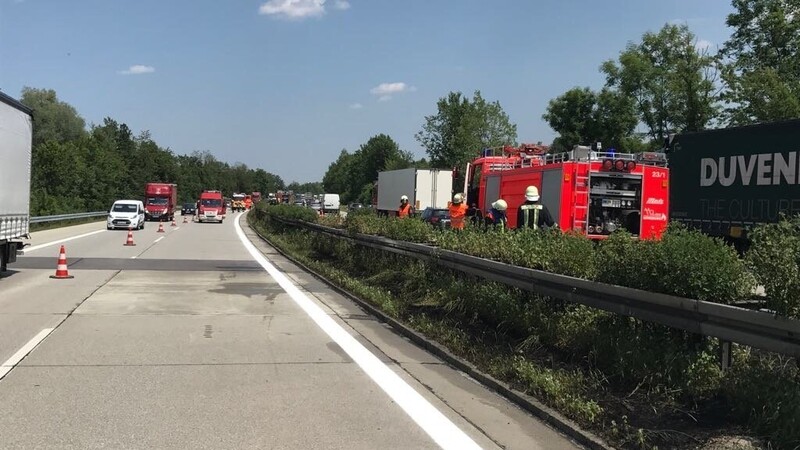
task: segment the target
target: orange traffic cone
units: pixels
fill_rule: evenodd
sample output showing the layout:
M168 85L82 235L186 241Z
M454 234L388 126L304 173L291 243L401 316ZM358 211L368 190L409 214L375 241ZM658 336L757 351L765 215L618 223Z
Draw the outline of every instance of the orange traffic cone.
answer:
M159 233L164 233L165 231L163 227L163 222L159 222L159 227L157 231Z
M175 220L173 217L171 224L172 227L176 227L177 225Z
M129 229L129 230L126 242L124 245L125 246L134 246L136 245L134 242L132 229Z
M50 278L57 279L70 279L75 277L69 275L65 250L65 248L62 244L60 251L57 267L55 274L50 276Z

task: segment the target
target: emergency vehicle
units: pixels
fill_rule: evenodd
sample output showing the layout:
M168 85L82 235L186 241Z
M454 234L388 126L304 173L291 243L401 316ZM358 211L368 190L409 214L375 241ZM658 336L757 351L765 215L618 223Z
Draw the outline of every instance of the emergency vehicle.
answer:
M519 147L506 146L494 149L485 149L479 157L467 165L464 190L467 195L468 205L475 205L485 214L497 199L504 199L508 205L508 225L516 229L517 209L524 201L526 187L532 185L538 188L542 204L547 207L560 229L574 231L593 239L604 239L617 230L623 229L640 238L659 239L668 225L669 197L669 171L665 154L654 152L634 154L598 150L599 144L595 147L577 146L570 152L551 154L548 147L537 144L523 144Z
M201 193L200 197L198 215L198 221L202 223L210 221L222 223L226 216L226 209L221 191L217 190L206 190Z
M231 208L233 212L245 211L245 193L232 193L232 201Z

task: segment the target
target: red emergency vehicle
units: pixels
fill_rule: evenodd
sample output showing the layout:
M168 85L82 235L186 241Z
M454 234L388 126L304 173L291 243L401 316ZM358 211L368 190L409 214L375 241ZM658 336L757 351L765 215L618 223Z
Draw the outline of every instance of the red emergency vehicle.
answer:
M217 190L205 190L200 196L198 215L198 221L201 222L213 221L222 223L226 215L226 208L221 191Z
M566 153L551 154L548 147L536 144L523 144L519 147L506 147L484 150L481 156L466 166L465 191L470 205L475 204L485 214L492 202L501 198L507 202L509 227L516 228L517 209L524 201L526 187L532 185L538 188L541 200L562 230L573 230L594 239L603 239L616 230L624 229L641 238L660 238L668 224L669 198L669 171L664 153L649 152L634 154L595 150L591 147L579 146Z

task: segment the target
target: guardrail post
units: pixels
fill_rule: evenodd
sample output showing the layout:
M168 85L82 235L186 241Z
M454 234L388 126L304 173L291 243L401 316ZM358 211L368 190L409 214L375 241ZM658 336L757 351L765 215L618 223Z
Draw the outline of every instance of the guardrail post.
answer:
M732 356L731 358L732 348L732 342L720 339L719 341L720 347L719 345L720 366L722 371L724 372L731 368Z

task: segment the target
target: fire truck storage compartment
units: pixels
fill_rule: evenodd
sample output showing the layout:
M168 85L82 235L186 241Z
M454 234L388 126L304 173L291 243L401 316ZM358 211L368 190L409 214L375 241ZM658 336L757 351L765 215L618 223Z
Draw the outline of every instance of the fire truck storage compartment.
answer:
M542 179L541 186L537 186L540 192L541 203L546 206L554 220L558 222L560 216L561 198L563 172L562 168L557 170L550 170L542 172ZM565 228L567 224L557 224ZM524 195L524 191L521 193Z
M492 203L499 199L501 178L500 175L496 175L492 176L491 175L486 177L486 187L484 199L484 205L478 205L483 210L484 214L490 210Z
M592 173L589 179L590 189L588 224L589 234L602 235L608 235L621 228L633 234L638 236L640 232L641 220L640 216L642 192L642 176L637 174L613 173Z

